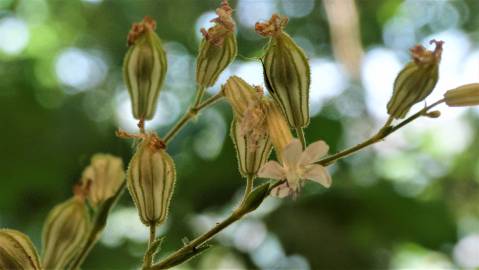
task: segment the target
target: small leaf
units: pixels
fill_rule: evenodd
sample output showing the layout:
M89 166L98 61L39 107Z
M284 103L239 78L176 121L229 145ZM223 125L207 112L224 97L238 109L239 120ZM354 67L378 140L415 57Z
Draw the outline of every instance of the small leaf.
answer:
M249 194L244 202L238 210L238 212L242 215L253 211L260 206L264 199L268 196L270 192L269 188L270 184L268 182L257 187Z

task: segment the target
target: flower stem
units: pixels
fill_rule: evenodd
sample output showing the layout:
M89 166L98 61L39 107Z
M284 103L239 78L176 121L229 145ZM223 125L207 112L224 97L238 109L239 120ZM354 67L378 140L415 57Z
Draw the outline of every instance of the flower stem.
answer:
M110 198L103 203L96 213L94 219L94 223L90 231L86 242L80 251L79 254L74 261L70 265L69 269L78 269L86 258L91 250L94 246L99 238L103 230L106 225L107 218L110 211L116 204L116 203L123 193L126 185L126 180L115 194Z
M188 110L182 117L168 133L164 136L163 140L166 145L172 139L173 139L182 128L195 116L202 110L210 106L223 97L223 96L222 92L219 92L219 93L205 100L204 102L200 103L198 97L201 95L197 95L197 98L196 98L193 106L188 109Z
M242 200L240 204L240 206L243 205L247 197L251 192L254 186L254 182L255 176L253 175L248 175L246 178L246 185L244 194Z
M318 163L324 166L327 166L340 159L348 156L368 146L376 143L382 140L399 129L403 127L418 118L425 115L429 110L445 101L442 99L424 108L398 124L394 126L389 126L392 121L390 117L382 129L377 133L373 136L367 140L357 145L320 160Z
M303 151L306 147L306 141L303 129L302 127L297 127L296 130L296 134L298 138L299 139L300 139L302 145Z
M144 264L144 269L149 269L151 266L153 261L153 257L151 252L152 246L155 241L156 237L156 224L152 223L149 227L150 231L149 236L148 250L147 248Z

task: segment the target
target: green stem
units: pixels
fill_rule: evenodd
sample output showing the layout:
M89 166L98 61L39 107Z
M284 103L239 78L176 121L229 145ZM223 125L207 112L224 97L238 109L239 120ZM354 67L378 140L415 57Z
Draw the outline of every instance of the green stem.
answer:
M254 182L255 176L253 175L248 175L246 178L246 185L244 194L242 200L240 204L240 207L244 203L247 197L251 192L254 186Z
M198 102L198 97L201 95L197 95L197 98L196 98L193 106L188 109L188 110L169 132L164 136L163 141L166 144L173 139L182 128L195 116L202 110L210 106L222 98L223 96L222 92L219 92L219 93L213 96L212 96L203 102L201 103Z
M377 133L369 139L357 145L325 158L319 161L318 163L324 166L328 166L337 160L348 156L370 145L377 143L404 126L416 119L420 117L425 115L429 110L438 105L445 101L442 99L424 108L398 124L394 126L389 126L392 121L390 117L383 128Z
M302 145L303 151L306 147L306 141L303 129L302 127L297 127L296 130L296 134L298 138L299 139L300 139Z
M153 243L155 242L156 236L156 224L152 223L149 227L150 231L149 238L148 250L147 248L144 264L144 268L142 269L148 269L151 267L153 260L152 252L150 252L152 248Z
M103 203L96 213L94 219L94 223L90 231L86 242L79 253L75 260L70 265L69 269L79 269L91 250L94 246L99 238L102 232L106 225L108 215L110 211L115 205L121 195L122 195L126 185L126 180L120 187L113 197L110 198Z

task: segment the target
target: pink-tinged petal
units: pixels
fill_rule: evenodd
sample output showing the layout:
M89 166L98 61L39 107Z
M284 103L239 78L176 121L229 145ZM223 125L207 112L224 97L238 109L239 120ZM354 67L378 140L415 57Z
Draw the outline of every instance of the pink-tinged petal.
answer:
M293 192L286 182L282 184L278 186L273 189L272 190L270 194L273 196L280 198L283 198L288 196L293 193Z
M286 178L286 174L282 166L276 161L268 161L268 162L264 164L261 168L258 173L258 176L264 178L269 178L274 179L281 180Z
M316 141L308 146L305 150L301 155L299 162L299 164L304 165L306 165L314 163L318 161L324 156L328 153L329 147L324 141Z
M282 157L283 155L283 163L284 163L289 167L294 167L298 164L300 156L301 156L302 152L302 147L301 142L297 139L293 139L283 150Z
M308 166L306 171L303 175L303 178L306 179L314 181L321 184L322 185L327 188L331 187L332 180L326 168L320 165L315 164L313 165Z

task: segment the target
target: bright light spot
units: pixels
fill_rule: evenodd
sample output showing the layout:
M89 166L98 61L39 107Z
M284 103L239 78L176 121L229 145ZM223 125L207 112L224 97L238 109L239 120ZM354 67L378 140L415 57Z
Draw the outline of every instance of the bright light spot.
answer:
M124 208L114 211L110 214L106 228L102 235L101 242L106 245L111 247L115 247L121 245L125 240L129 240L140 243L147 241L148 237L148 229L141 222L138 215L137 209L133 207ZM168 222L167 221L166 226L162 225L160 229L157 233L159 235L166 230L168 226Z
M70 88L65 89L67 93L72 93L72 94L96 87L98 85L104 80L107 70L107 65L101 57L76 48L68 48L60 53L56 61L55 68L57 76L61 83L62 83Z
M209 93L213 95L216 94L221 90L221 86L226 83L226 82L230 76L234 75L231 69L231 65L229 65L219 76L217 80L213 86L208 88L207 91Z
M437 1L429 8L433 14L430 21L429 20L429 25L432 31L435 32L446 29L454 28L458 26L460 19L460 15L457 9L450 3L446 1Z
M160 95L155 114L152 120L146 121L146 129L151 130L163 126L171 125L180 114L180 105L175 94L163 90ZM131 105L131 99L130 99L126 89L123 89L120 94L116 98L116 118L120 128L130 132L138 132L138 120L133 117Z
M408 51L408 49L414 45L416 41L415 34L414 22L407 18L399 17L394 17L384 25L383 33L383 37L384 43L387 47L400 51Z
M193 146L195 151L197 155L203 159L208 160L212 160L216 158L220 153L225 139L226 133L227 128L226 123L223 117L218 111L214 110L207 110L202 116L200 123L205 126L201 130L195 137L194 145Z
M293 256L284 257L278 260L275 264L273 268L276 269L292 269L305 270L309 270L310 268L308 261L303 256L297 255L291 255Z
M201 28L205 28L206 30L213 26L213 22L209 22L216 17L217 17L216 13L212 11L208 11L210 12L206 12L200 15L195 24L195 33L197 40L201 40L203 37L202 33L200 31Z
M465 58L462 66L460 67L463 67L463 71L460 74L462 78L459 80L464 83L464 84L478 82L479 78L479 50L476 49L476 50L468 54L466 58Z
M237 69L233 73L240 77L244 80L250 84L255 85L259 85L264 86L263 69L260 61L258 60L259 61L240 62L239 61L237 65L234 65L235 69Z
M281 6L282 11L286 16L293 17L302 17L306 16L313 11L315 5L314 0L281 0L280 4Z
M28 28L26 24L23 20L13 17L7 17L0 20L0 50L7 54L11 55L15 55L20 53L26 47L30 37Z
M277 237L269 233L266 239L255 251L250 254L252 259L255 264L264 269L271 269L279 260L285 256L283 249L280 242Z
M421 27L430 22L433 15L430 5L435 2L424 1L408 0L402 4L399 13L399 17L409 18L414 24L416 29Z
M460 240L454 248L453 255L456 262L459 266L468 269L473 269L479 266L479 234L475 234L464 237Z
M97 4L101 3L103 0L81 0L86 3Z
M168 67L168 71L166 75L165 85L162 88L174 91L180 101L180 103L186 107L189 103L191 98L195 93L194 89L195 81L195 65L191 65L195 61L193 57L190 56L188 50L181 43L175 42L166 42L164 47L167 54Z
M244 252L249 252L254 250L265 240L267 233L266 227L261 221L249 219L238 224L238 225L233 236L234 245L240 250Z
M401 246L400 246L393 256L390 263L389 269L393 270L402 269L422 269L435 270L454 269L452 264L444 254L426 249L422 247L415 244L406 244Z
M340 94L344 90L347 85L347 79L343 70L339 65L332 61L323 59L315 58L310 61L311 71L310 101L310 110L311 116L314 116L320 112L321 108L325 101Z
M361 78L366 91L366 100L368 109L377 119L385 119L387 116L386 106L392 94L393 84L396 77L401 68L401 65L396 55L390 50L382 48L376 48L367 52L363 60Z
M250 28L254 26L256 22L261 21L268 20L272 14L277 12L276 4L274 0L250 1L252 0L239 0L236 9L237 14L239 21L239 23L245 27Z

